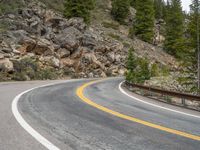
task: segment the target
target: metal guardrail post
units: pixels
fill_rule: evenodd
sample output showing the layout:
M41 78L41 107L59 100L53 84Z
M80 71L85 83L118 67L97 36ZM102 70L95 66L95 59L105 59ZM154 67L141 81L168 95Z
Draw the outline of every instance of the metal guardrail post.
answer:
M185 98L182 98L182 105L185 106L186 106L186 102Z

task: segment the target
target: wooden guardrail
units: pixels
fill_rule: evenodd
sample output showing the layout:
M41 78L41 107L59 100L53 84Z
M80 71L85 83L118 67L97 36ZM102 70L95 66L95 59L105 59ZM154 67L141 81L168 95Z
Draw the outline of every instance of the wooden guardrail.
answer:
M171 96L183 99L194 101L199 101L200 103L200 96L195 95L187 94L176 92L164 90L162 89L149 87L141 85L130 83L126 81L125 84L129 86L135 87L140 89L145 90L156 93L168 96Z

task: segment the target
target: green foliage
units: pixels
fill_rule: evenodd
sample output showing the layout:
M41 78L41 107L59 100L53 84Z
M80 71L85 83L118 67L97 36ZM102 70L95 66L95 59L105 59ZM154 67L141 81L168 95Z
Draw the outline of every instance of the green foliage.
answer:
M156 19L163 19L164 15L165 11L164 13L165 9L165 4L164 0L154 0L154 4L155 16Z
M128 69L131 73L132 72L136 69L137 65L137 60L134 54L132 53L134 53L134 49L132 48L130 48L128 54L126 65L127 71Z
M149 62L145 59L139 58L141 59L138 59L139 64L137 72L137 77L138 83L143 83L146 81L144 80L149 80L151 76L151 73L149 69Z
M9 27L9 23L5 21L0 21L0 33L7 31Z
M3 71L0 71L0 82L7 81L8 77L9 79L9 74Z
M58 75L55 71L57 71L53 68L44 68L46 69L42 69L36 74L37 76L36 75L37 79L43 80L52 79L50 80L55 79L56 79Z
M146 81L144 80L149 80L150 78L150 73L151 75L149 68L149 64L147 60L140 58L136 58L134 54L133 55L134 50L132 47L129 51L126 64L127 70L128 70L126 74L126 80L134 83L143 83Z
M200 32L200 29L197 31L197 20L199 20L199 25L200 23L200 15L198 15L197 11L199 8L199 7L196 0L192 0L192 4L190 6L190 12L188 16L187 17L188 23L186 33L187 33L185 45L187 46L185 50L181 53L181 57L183 61L182 66L185 69L181 72L186 76L181 77L178 79L179 83L187 87L187 89L190 89L190 92L197 93L198 93L197 82L196 84L197 74L197 63L198 57L197 59L198 54L197 49L197 33L198 32ZM200 5L200 2L199 3Z
M155 62L153 65L152 63L151 70L151 76L154 77L159 76L159 72L160 74L158 66Z
M146 0L140 1L142 0L136 0L136 9L137 11L134 25L133 26L132 33L129 34L134 34L141 39L147 42L151 43L153 39L154 33L154 19L155 21L154 14L154 8L153 1L151 0Z
M112 9L111 13L115 20L118 21L118 22L123 24L125 19L127 18L129 11L129 7L130 5L129 0L112 0Z
M168 9L166 20L166 34L165 38L166 38L164 45L164 47L165 51L172 55L177 56L175 57L180 57L182 52L183 52L185 48L184 43L185 43L184 34L184 27L183 22L184 24L184 18L182 10L181 1L179 0L172 0L170 5Z
M129 45L131 44L127 42L123 42L124 47L126 48L130 48L131 45Z
M25 58L18 61L14 62L14 66L15 70L13 76L12 74L12 79L15 80L21 81L30 80L41 80L52 79L56 79L58 74L57 74L55 69L53 68L48 67L43 69L41 68L40 67L37 61L37 60L29 58Z
M2 15L2 14L10 12L14 12L18 9L24 6L24 2L22 0L18 0L14 2L10 0L5 0L7 1L0 1L0 15Z
M119 28L119 24L117 24L113 22L103 22L102 25L106 28L111 28L115 30L118 30Z
M63 12L64 8L63 4L64 2L64 0L38 0L44 3L48 8L54 9L58 11Z
M161 75L164 76L169 76L170 74L170 70L168 66L162 66L160 72Z
M64 7L64 16L68 18L75 17L80 17L85 19L83 20L87 23L91 22L90 21L91 14L91 10L93 10L95 5L95 4L94 0L65 0Z
M135 7L136 4L136 0L130 0L130 6Z
M121 41L122 40L120 36L112 33L107 34L112 38L116 40Z
M192 5L190 7L191 10L190 11L189 18L188 16L189 22L187 30L188 37L187 39L187 43L188 47L183 58L184 58L185 62L190 62L190 64L193 70L196 70L197 68L197 55L198 57L197 52L197 32L199 32L200 32L200 28L199 27L199 31L197 31L197 20L199 20L199 25L200 23L200 14L198 17L197 11L197 7L196 0L193 0Z

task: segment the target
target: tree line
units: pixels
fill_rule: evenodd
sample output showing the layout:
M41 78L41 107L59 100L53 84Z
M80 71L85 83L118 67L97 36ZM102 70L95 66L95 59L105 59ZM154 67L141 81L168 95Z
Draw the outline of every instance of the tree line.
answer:
M121 24L125 24L125 19L129 16L130 7L136 8L136 15L132 27L130 27L130 37L136 37L144 41L152 44L155 32L155 23L159 21L163 22L162 26L164 30L163 34L165 38L163 45L163 50L184 62L183 64L188 68L188 72L196 73L197 67L197 41L196 43L197 35L197 20L199 20L197 13L197 0L192 0L189 13L184 12L182 8L181 0L126 0L112 0L112 7L111 14L115 20ZM86 23L90 23L91 13L95 6L95 0L65 0L65 8L64 15L69 18L72 17L83 17ZM130 61L127 66L128 72L128 78L135 75L130 75L133 70L129 68L131 62L136 61ZM131 56L128 56L128 61L129 61ZM136 65L133 62L132 67ZM147 78L150 76L146 74Z
M195 14L195 4L196 0L193 0L191 6L191 10L189 14L185 14L182 9L181 0L167 0L167 3L163 0L112 0L112 7L111 14L115 20L122 24L126 23L124 21L127 17L129 13L129 8L133 6L136 10L136 16L134 19L133 25L130 30L131 37L135 36L146 42L152 43L154 35L155 25L156 20L162 20L166 23L163 25L165 30L164 34L165 40L163 48L168 53L178 58L184 58L184 53L189 49L188 47L190 46L192 50L195 46L195 25L196 21ZM80 17L84 18L85 22L89 23L91 16L91 12L95 7L95 0L65 0L65 9L64 14L67 18L76 17Z

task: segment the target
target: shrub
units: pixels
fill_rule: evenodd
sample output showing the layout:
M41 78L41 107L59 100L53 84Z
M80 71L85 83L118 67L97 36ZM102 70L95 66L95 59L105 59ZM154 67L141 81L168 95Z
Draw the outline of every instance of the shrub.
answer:
M155 62L151 67L151 76L154 77L159 76L159 69L157 64Z
M22 81L29 80L43 80L52 79L56 79L58 75L57 71L53 68L49 67L43 68L42 69L36 59L26 58L25 58L18 61L14 62L14 65L15 71L12 78L14 80Z
M122 40L119 35L114 34L112 33L107 34L112 38L116 40L121 41Z
M111 22L103 22L102 25L106 28L111 28L115 30L118 30L119 28L119 24L118 24Z
M119 22L120 23L124 23L124 21L127 17L129 12L129 9L130 5L129 0L112 0L112 9L111 13L115 20Z
M151 76L151 74L149 68L149 62L145 59L140 58L136 58L134 54L133 55L134 49L132 48L130 49L129 50L128 56L127 58L126 67L128 71L127 70L126 76L126 80L134 83L143 83L146 81L144 80L149 80Z
M85 19L83 20L87 23L91 22L90 21L91 14L91 10L94 9L94 0L75 0L77 1L71 0L65 0L64 7L64 16L68 18L75 17L80 17Z

